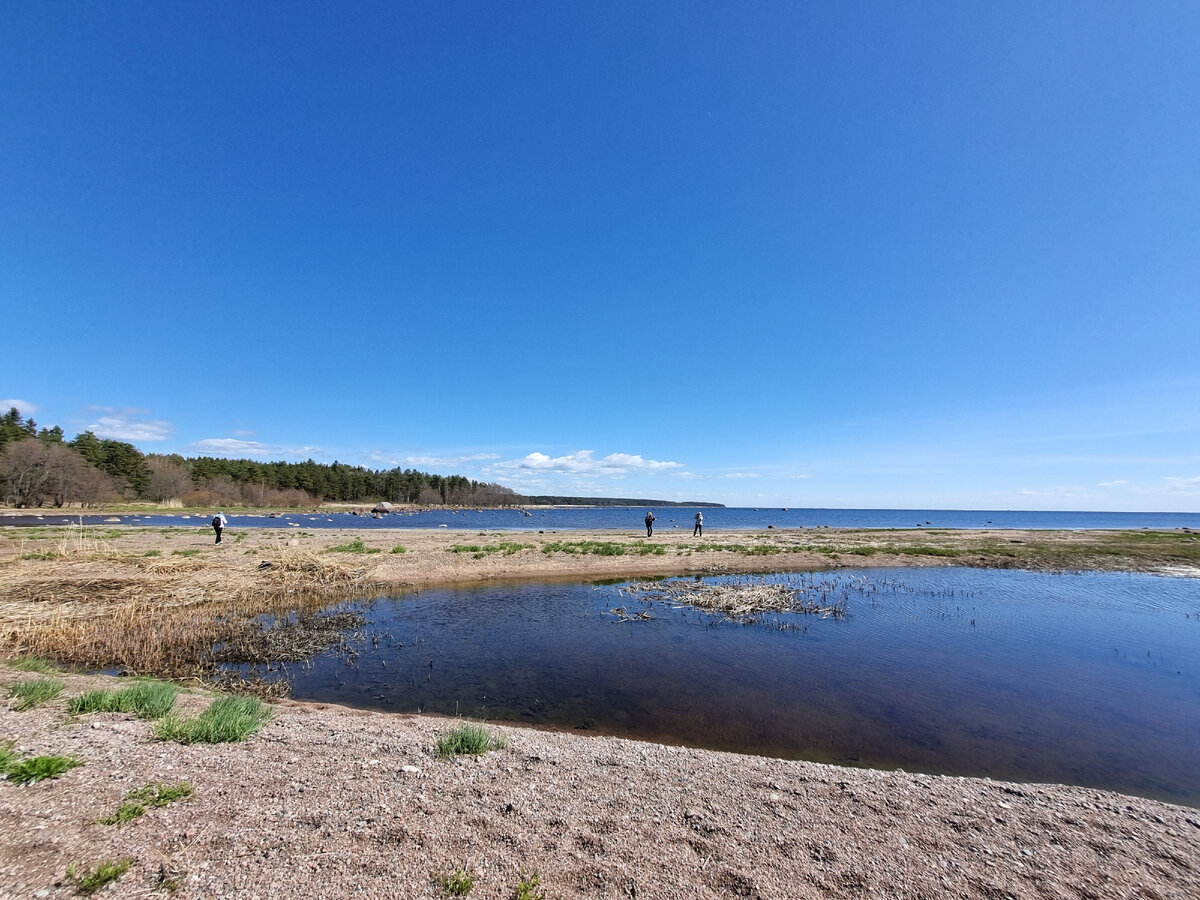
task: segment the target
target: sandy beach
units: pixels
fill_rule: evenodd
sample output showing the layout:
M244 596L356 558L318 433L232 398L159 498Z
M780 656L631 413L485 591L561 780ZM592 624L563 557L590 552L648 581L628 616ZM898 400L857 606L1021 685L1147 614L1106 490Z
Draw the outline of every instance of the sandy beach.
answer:
M1188 808L1090 789L855 769L495 725L508 745L475 758L439 759L433 747L454 721L273 700L274 718L246 743L182 745L154 739L151 724L121 712L68 717L65 703L88 687L120 682L103 676L63 675L63 695L30 711L0 710L0 735L24 755L69 754L84 763L58 778L24 786L0 782L0 897L74 897L67 867L130 859L130 868L101 896L143 897L168 888L177 896L443 897L438 877L462 868L473 877L472 897L509 898L536 874L537 896L571 898L1115 897L1180 898L1200 896L1200 813ZM1150 542L1100 533L803 531L749 534L640 536L625 533L450 533L444 530L327 531L234 529L215 547L210 528L112 529L0 529L0 615L6 652L20 654L39 633L85 634L133 607L143 614L210 616L215 609L275 607L304 585L340 595L487 579L590 578L659 574L771 571L842 566L964 564L1058 569L1195 570L1197 543L1185 533ZM100 824L132 789L184 780L194 794L121 826ZM4 687L43 676L0 667ZM198 686L179 702L198 711L210 697Z

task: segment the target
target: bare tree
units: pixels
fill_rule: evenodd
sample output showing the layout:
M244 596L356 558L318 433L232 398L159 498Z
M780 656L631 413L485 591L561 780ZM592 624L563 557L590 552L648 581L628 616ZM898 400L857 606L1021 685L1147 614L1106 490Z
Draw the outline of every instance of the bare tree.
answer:
M3 484L5 502L20 508L41 507L48 501L58 508L69 502L89 503L111 495L112 487L109 477L92 466L76 451L66 444L34 438L27 439L8 444L0 456L0 480Z
M149 485L146 491L147 498L159 502L179 499L194 487L185 465L179 461L157 455L148 455L146 461L150 474Z

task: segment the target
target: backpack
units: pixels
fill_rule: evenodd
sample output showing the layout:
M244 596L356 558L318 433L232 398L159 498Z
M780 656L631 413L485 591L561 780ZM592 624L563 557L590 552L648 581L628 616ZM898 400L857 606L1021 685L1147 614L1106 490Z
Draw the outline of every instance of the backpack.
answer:
M212 523L211 523L213 527L220 527L222 523L219 515L213 518Z

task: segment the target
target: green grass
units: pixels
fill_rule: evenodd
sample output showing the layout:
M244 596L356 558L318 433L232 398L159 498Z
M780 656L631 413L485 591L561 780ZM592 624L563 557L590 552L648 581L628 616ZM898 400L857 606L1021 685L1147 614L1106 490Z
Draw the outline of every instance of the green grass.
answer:
M193 549L177 550L172 551L172 556L191 557L199 555L201 551L199 549L191 548Z
M536 874L531 875L522 875L521 879L514 889L513 900L541 900L544 896L539 888L540 882L540 877Z
M58 666L52 661L37 656L26 656L11 659L7 661L7 665L14 670L46 674L58 672Z
M460 754L471 755L480 755L491 750L502 749L507 746L507 739L502 736L491 734L480 725L465 723L438 738L436 752L439 757L451 759Z
M112 861L106 861L99 863L94 867L89 866L83 867L77 862L73 862L67 867L66 876L80 894L89 895L96 892L110 883L119 879L131 866L133 861L128 859Z
M158 783L134 790L127 793L121 805L113 816L96 820L102 824L124 824L142 816L148 808L163 807L176 800L190 797L194 791L186 781L176 786Z
M925 546L898 547L897 552L905 555L916 556L957 557L962 555L962 551L956 549Z
M456 544L446 548L446 552L461 553L471 553L476 560L490 554L499 553L506 556L510 556L527 549L534 549L534 545L524 544L508 541L502 541L498 544L482 545L470 545Z
M179 689L175 685L165 682L145 681L117 691L101 690L88 691L72 699L68 705L68 710L73 716L99 712L131 712L144 719L159 719L168 713L174 706Z
M19 761L19 754L15 749L13 741L2 741L0 744L0 776L6 776Z
M462 897L467 895L473 887L474 881L472 876L462 868L458 868L448 873L437 873L433 874L433 880L445 896L452 897Z
M347 544L336 546L329 548L330 552L352 553L365 554L374 554L381 553L382 549L367 547L361 538L357 538Z
M628 553L639 555L663 555L667 552L664 547L647 543L643 540L625 544L614 542L584 540L582 541L557 541L544 544L541 551L547 555L558 552L574 555L622 556Z
M391 554L403 554L407 552L406 548L401 545L395 545L391 550Z
M17 711L26 711L55 698L65 689L65 683L58 678L42 678L31 681L15 684L10 689L11 707Z
M142 556L149 557L158 557L162 555L160 550L155 549L151 549L146 551Z
M28 784L43 780L56 778L68 771L84 763L74 757L52 756L38 756L29 758L10 765L8 769L8 777L10 781L19 784Z
M183 720L173 714L160 719L155 726L155 734L159 739L176 741L182 743L222 743L243 741L256 732L271 718L271 708L255 698L230 696L218 699L196 718Z

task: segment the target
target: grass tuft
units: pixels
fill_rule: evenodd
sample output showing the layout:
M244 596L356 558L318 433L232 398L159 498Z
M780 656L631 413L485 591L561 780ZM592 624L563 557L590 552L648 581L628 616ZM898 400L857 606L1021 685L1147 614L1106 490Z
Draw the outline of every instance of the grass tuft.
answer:
M8 770L8 777L10 781L19 784L28 784L43 780L56 778L68 771L83 764L80 760L74 757L50 756L38 756L26 759L18 763L11 764Z
M128 859L112 861L106 861L99 863L94 867L89 866L83 867L77 862L73 862L67 867L66 876L80 894L89 895L96 892L110 883L119 879L131 866L133 861Z
M503 749L508 743L505 737L489 733L480 725L465 723L438 738L436 752L439 757L451 759L460 754L473 755L480 755L491 750Z
M361 538L357 538L349 543L329 548L330 552L366 554L373 554L382 553L381 549L367 547Z
M159 739L176 741L182 743L221 743L242 741L258 731L271 717L271 708L255 698L230 696L218 699L196 718L184 720L173 714L160 719L155 726L155 734Z
M117 691L101 690L88 691L72 699L68 705L68 710L73 716L99 712L131 712L143 719L159 719L168 713L174 706L179 689L173 684L156 681L145 681Z
M10 689L11 708L17 711L26 711L55 698L65 689L65 683L58 678L43 678L15 684Z
M433 878L434 884L438 886L444 895L450 897L462 897L467 895L473 887L474 881L472 876L463 868L458 868L448 873L434 873Z
M403 554L407 552L406 548L401 545L397 545L391 548L391 554Z
M543 900L544 895L540 889L540 878L537 874L527 875L522 874L521 879L515 887L513 895L513 900Z
M148 808L163 807L176 800L190 797L194 791L186 781L176 786L158 783L134 790L127 793L121 805L113 816L96 820L102 824L124 824L142 816Z
M57 664L51 661L38 656L25 656L8 660L8 666L14 670L46 674L59 671Z

